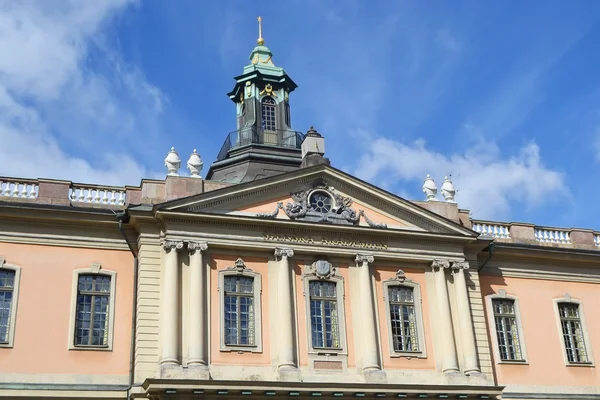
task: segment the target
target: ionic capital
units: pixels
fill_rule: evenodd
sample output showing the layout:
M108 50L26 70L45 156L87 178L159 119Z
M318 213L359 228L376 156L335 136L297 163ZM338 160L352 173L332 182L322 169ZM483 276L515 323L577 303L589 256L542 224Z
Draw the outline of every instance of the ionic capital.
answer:
M293 257L294 253L293 249L285 248L276 248L274 252L275 257L278 258L288 258Z
M164 240L162 244L163 247L167 253L174 249L176 250L180 250L184 247L184 243L183 241L169 240Z
M190 254L190 255L196 253L197 251L199 252L206 251L208 247L206 242L188 242L187 245L188 250Z
M374 257L373 255L363 254L357 254L355 260L357 264L364 264L362 265L366 264L364 263L371 264L374 262Z
M442 270L450 267L450 263L449 260L441 259L435 259L437 260L433 260L431 266L434 271L437 270Z
M465 270L469 269L470 266L468 262L466 261L453 261L451 266L453 273L456 273L460 271L461 270Z

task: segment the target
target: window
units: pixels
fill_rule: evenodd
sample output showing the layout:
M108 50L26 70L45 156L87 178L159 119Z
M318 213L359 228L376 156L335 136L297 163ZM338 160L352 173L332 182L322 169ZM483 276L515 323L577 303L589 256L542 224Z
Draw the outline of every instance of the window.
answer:
M347 351L344 294L345 290L344 279L338 272L338 267L324 258L303 266L302 278L306 317L306 336L308 351L309 364L313 366L324 361L332 361L332 355L343 371L347 368Z
M0 257L0 347L13 347L15 327L16 312L19 284L20 268L13 265L5 264L4 258Z
M310 205L313 210L320 213L325 214L331 211L332 207L332 200L330 196L322 192L318 192L313 193L310 197Z
M590 362L586 348L584 329L580 315L580 304L569 302L558 302L558 311L562 333L562 338L565 352L568 363L576 364L579 363L588 363Z
M0 269L0 343L7 344L9 339L9 330L11 326L11 314L14 295L15 275L15 271L4 269Z
M269 131L276 131L276 106L275 100L271 97L267 96L262 99L262 129Z
M225 345L249 345L251 346L255 344L254 325L253 278L240 276L225 276L224 281L225 331Z
M78 280L75 331L75 346L99 346L106 347L108 344L109 322L109 310L111 290L111 277L104 275L80 274Z
M519 361L523 360L515 311L514 300L497 298L492 300L495 325L500 359L504 361Z
M387 323L388 327L389 349L391 357L400 357L404 356L409 357L426 358L425 343L421 303L421 295L419 283L406 279L405 273L401 270L397 270L395 278L387 280L383 282L383 289Z
M312 348L340 348L339 324L336 288L336 283L325 281L309 281L310 293L310 310L311 328Z
M71 316L69 330L69 343L68 348L72 350L112 350L115 310L116 273L112 271L103 270L100 264L94 263L88 268L75 270L73 278Z
M499 289L498 294L493 294L486 297L488 323L490 331L495 328L495 334L492 333L492 344L494 351L494 358L499 363L514 363L525 364L527 361L527 355L522 325L519 308L519 302L517 297L507 294L504 289Z
M388 289L389 307L393 345L394 351L403 352L418 351L418 342L416 318L414 304L413 289L409 287L397 286L390 286Z
M220 329L220 351L235 351L262 352L261 327L261 276L247 267L242 259L238 258L234 265L218 272L219 276L218 291L219 289L220 313L221 322Z

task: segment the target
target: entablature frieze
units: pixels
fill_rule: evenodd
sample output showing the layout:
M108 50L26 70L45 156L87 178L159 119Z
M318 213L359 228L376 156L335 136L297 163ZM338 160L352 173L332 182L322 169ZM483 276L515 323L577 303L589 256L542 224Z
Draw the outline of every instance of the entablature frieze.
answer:
M333 245L331 241L321 242L297 242L293 243L265 240L260 237L222 234L215 234L204 232L199 237L197 232L169 232L167 237L171 240L178 240L183 242L194 241L200 241L207 242L210 252L219 249L231 249L238 252L265 252L273 255L276 248L283 248L293 250L294 256L303 257L309 255L327 255L348 258L354 260L357 254L369 254L380 260L399 260L423 262L431 263L432 260L442 258L455 261L464 260L464 255L458 247L453 250L444 250L421 248L417 248L409 246L404 247L388 246L384 248L374 248Z
M280 242L301 242L302 238L306 238L306 242L314 241L315 231L318 231L321 236L358 240L367 238L373 242L401 241L411 245L422 244L436 246L458 246L462 249L475 239L463 236L409 230L391 229L383 230L360 226L332 225L300 222L284 220L257 219L237 216L202 214L188 215L177 213L179 215L171 215L159 214L165 225L165 233L172 232L187 232L190 228L196 235L199 229L197 225L201 225L208 230L225 230L238 232L238 236L243 236L243 232L250 236L256 237L258 232L261 236L268 235L280 237Z

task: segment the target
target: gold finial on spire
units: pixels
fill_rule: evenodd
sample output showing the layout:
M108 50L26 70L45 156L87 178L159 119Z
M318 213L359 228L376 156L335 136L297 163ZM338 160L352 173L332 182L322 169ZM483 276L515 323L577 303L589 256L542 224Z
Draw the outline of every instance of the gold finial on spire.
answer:
M262 46L264 44L264 40L262 36L262 17L260 16L256 19L258 20L258 24L259 36L257 42L259 46Z

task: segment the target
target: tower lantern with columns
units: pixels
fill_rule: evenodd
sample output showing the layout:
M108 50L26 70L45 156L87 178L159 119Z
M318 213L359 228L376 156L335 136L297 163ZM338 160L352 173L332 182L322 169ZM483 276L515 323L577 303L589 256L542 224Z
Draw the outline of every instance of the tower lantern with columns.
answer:
M211 165L206 179L232 183L240 183L254 180L284 172L288 172L298 168L301 163L301 145L304 137L302 133L292 130L291 121L290 94L298 87L282 68L274 64L272 51L265 44L262 34L262 18L258 16L259 34L256 46L249 55L250 63L244 67L242 75L235 77L236 83L232 91L227 94L236 106L236 130L228 135L215 162Z

